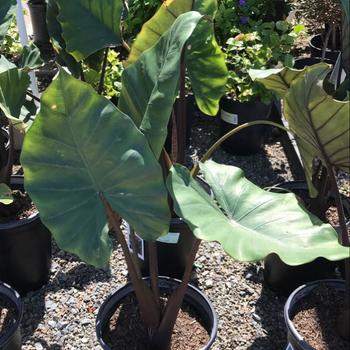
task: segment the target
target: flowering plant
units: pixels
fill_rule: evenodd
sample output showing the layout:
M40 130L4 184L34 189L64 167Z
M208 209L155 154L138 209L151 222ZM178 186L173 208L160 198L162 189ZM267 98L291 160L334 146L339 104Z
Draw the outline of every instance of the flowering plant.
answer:
M272 99L272 94L263 87L260 83L252 81L248 73L249 69L263 69L276 67L281 65L291 67L295 64L293 57L290 53L296 38L303 29L300 25L293 26L284 21L272 22L265 22L260 21L253 24L251 33L245 33L237 28L233 36L227 40L226 55L226 61L229 68L229 77L227 85L227 94L232 98L241 102L253 100L258 100L267 103ZM242 3L247 0L240 0Z

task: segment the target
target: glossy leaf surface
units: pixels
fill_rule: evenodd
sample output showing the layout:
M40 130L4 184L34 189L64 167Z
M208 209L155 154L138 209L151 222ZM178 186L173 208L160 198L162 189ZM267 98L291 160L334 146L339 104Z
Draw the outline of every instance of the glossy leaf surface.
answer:
M58 21L59 21L63 30L62 35L66 43L68 51L78 62L97 51L106 47L121 45L120 21L123 3L122 0L77 0L73 1L61 0L56 0L59 7Z
M142 131L146 136L157 159L158 158L165 141L167 133L167 126L175 98L178 92L178 86L181 52L183 47L202 17L198 12L191 11L179 16L172 26L151 49L144 52L136 62L125 69L122 76L122 89L118 106L120 110L132 117L135 123Z
M350 106L349 101L338 101L324 91L323 86L323 80L330 71L330 66L325 64L318 64L304 69L299 75L295 72L299 72L285 67L280 73L269 75L265 73L265 78L257 80L276 93L283 91L284 101L284 114L288 122L290 130L294 133L303 160L304 168L306 173L311 197L317 196L317 192L312 183L313 167L313 161L315 157L319 158L325 166L334 166L347 172L350 172L350 141L349 124ZM293 80L285 78L293 76Z
M99 95L87 84L75 79L62 70L43 95L40 112L25 138L21 160L26 175L25 187L39 210L42 221L50 230L61 248L76 254L89 263L99 267L107 266L111 250L111 244L107 233L106 214L101 199L101 194L105 197L115 211L127 221L145 240L153 240L168 232L169 219L170 215L167 203L167 194L164 184L160 167L148 145L145 137L136 127L130 118L121 112L105 98Z
M309 262L318 257L326 257L332 260L344 258L348 255L348 249L338 244L336 231L329 224L324 224L317 218L301 207L294 194L271 193L261 189L246 179L242 170L236 167L217 164L211 160L201 164L201 171L213 192L216 199L212 199L192 177L187 169L179 165L173 167L167 181L168 188L174 200L174 207L177 214L185 220L195 235L199 239L219 242L228 254L239 261L258 261L272 253L276 253L286 264L295 265Z

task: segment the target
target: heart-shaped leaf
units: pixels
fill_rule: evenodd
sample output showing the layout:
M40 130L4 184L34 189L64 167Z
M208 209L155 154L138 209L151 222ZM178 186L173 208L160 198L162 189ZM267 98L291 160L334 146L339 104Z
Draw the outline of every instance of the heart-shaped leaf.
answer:
M11 190L6 184L0 183L0 203L3 204L7 205L12 203L13 201L12 191Z
M186 64L197 104L202 112L209 115L216 115L219 108L219 101L225 91L225 86L228 73L225 63L224 55L216 41L212 23L207 23L203 21L197 27L188 42L188 49L186 53ZM152 47L169 28L180 15L193 10L207 16L206 21L210 18L213 21L217 8L217 4L216 0L198 0L194 1L172 0L166 0L156 13L149 21L145 23L131 48L131 52L125 65L128 65L136 61L144 51Z
M121 44L121 40L120 23L123 4L123 0L77 0L73 1L61 0L56 0L59 7L59 11L58 20L60 23L63 31L62 35L66 43L68 51L78 62L99 50L107 47L116 46Z
M176 20L171 28L162 36L155 46L144 52L136 62L125 69L122 76L122 89L118 106L124 113L132 117L135 123L143 132L147 137L156 158L158 158L163 147L166 138L168 122L175 98L178 92L178 86L181 52L184 45L203 16L197 12L192 11L179 16Z
M246 179L241 169L232 166L220 165L210 160L200 165L202 173L214 192L215 199L211 198L198 183L191 177L190 173L184 166L174 165L167 180L167 184L174 201L174 208L177 214L185 220L197 238L212 241L218 241L229 255L240 261L258 261L275 252L286 264L295 265L309 262L318 257L325 257L331 260L338 260L348 256L348 248L342 246L338 243L336 231L328 224L324 224L316 217L301 207L294 194L271 193L261 189Z
M16 0L1 0L0 5L0 45L1 47L4 38L12 21L15 16L16 10Z
M278 97L283 98L292 84L292 82L301 77L307 73L307 67L302 70L293 69L286 67L283 68L260 70L253 69L249 70L249 74L252 79L257 81L261 83L268 89L274 92ZM328 73L330 65L324 63L320 63L312 66L310 69L318 69L318 67Z
M61 248L76 254L89 263L99 267L106 266L110 255L111 245L107 233L106 214L100 198L102 194L117 213L127 220L145 240L154 240L167 233L170 217L167 201L167 193L163 180L161 168L148 145L147 140L130 119L105 98L99 95L87 84L75 79L62 70L43 95L40 112L25 138L21 160L25 174L25 187L39 210L42 221L51 231Z

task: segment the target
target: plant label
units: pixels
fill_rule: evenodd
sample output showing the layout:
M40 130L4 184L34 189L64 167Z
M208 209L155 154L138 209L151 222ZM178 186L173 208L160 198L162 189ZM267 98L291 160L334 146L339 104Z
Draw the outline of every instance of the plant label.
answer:
M166 243L171 244L175 244L177 243L179 239L180 233L174 232L169 232L168 234L157 239L158 242Z
M237 125L238 125L238 115L233 113L230 113L222 109L221 112L221 119L226 122L230 124Z

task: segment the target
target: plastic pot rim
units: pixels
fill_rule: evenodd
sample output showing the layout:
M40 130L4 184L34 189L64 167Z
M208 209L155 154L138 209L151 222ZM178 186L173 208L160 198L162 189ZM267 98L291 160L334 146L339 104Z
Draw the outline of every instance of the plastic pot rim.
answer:
M305 340L299 333L294 326L294 324L289 315L293 305L297 304L299 300L294 300L299 293L304 292L304 296L309 295L312 290L316 288L321 284L334 285L338 285L338 289L345 289L345 281L338 279L325 279L323 280L319 280L304 284L293 291L288 298L285 304L284 309L284 319L288 333L290 333L305 350L316 350L305 341ZM299 298L302 299L303 297Z
M100 307L96 319L96 335L99 342L102 348L106 350L110 350L110 348L104 341L102 336L103 332L103 329L101 320L105 318L110 308L115 306L125 297L129 294L133 292L133 287L131 282L129 282L123 286L106 298ZM186 294L185 292L184 302L186 299L186 295L191 292L196 294L203 300L204 300L208 307L213 319L213 323L211 327L211 331L209 335L209 340L205 346L199 350L209 349L214 342L216 338L218 329L218 320L217 315L210 300L206 296L204 293L194 286L188 283ZM163 282L170 285L179 285L181 282L181 280L164 276L158 276L159 284ZM151 277L144 277L143 280L149 281ZM116 293L120 293L120 297L116 298Z
M4 296L11 300L17 309L18 314L17 315L15 322L9 328L6 332L6 333L1 336L0 337L0 348L7 345L11 338L20 326L21 320L22 322L23 312L23 304L20 296L19 293L6 283L0 281L0 295Z

